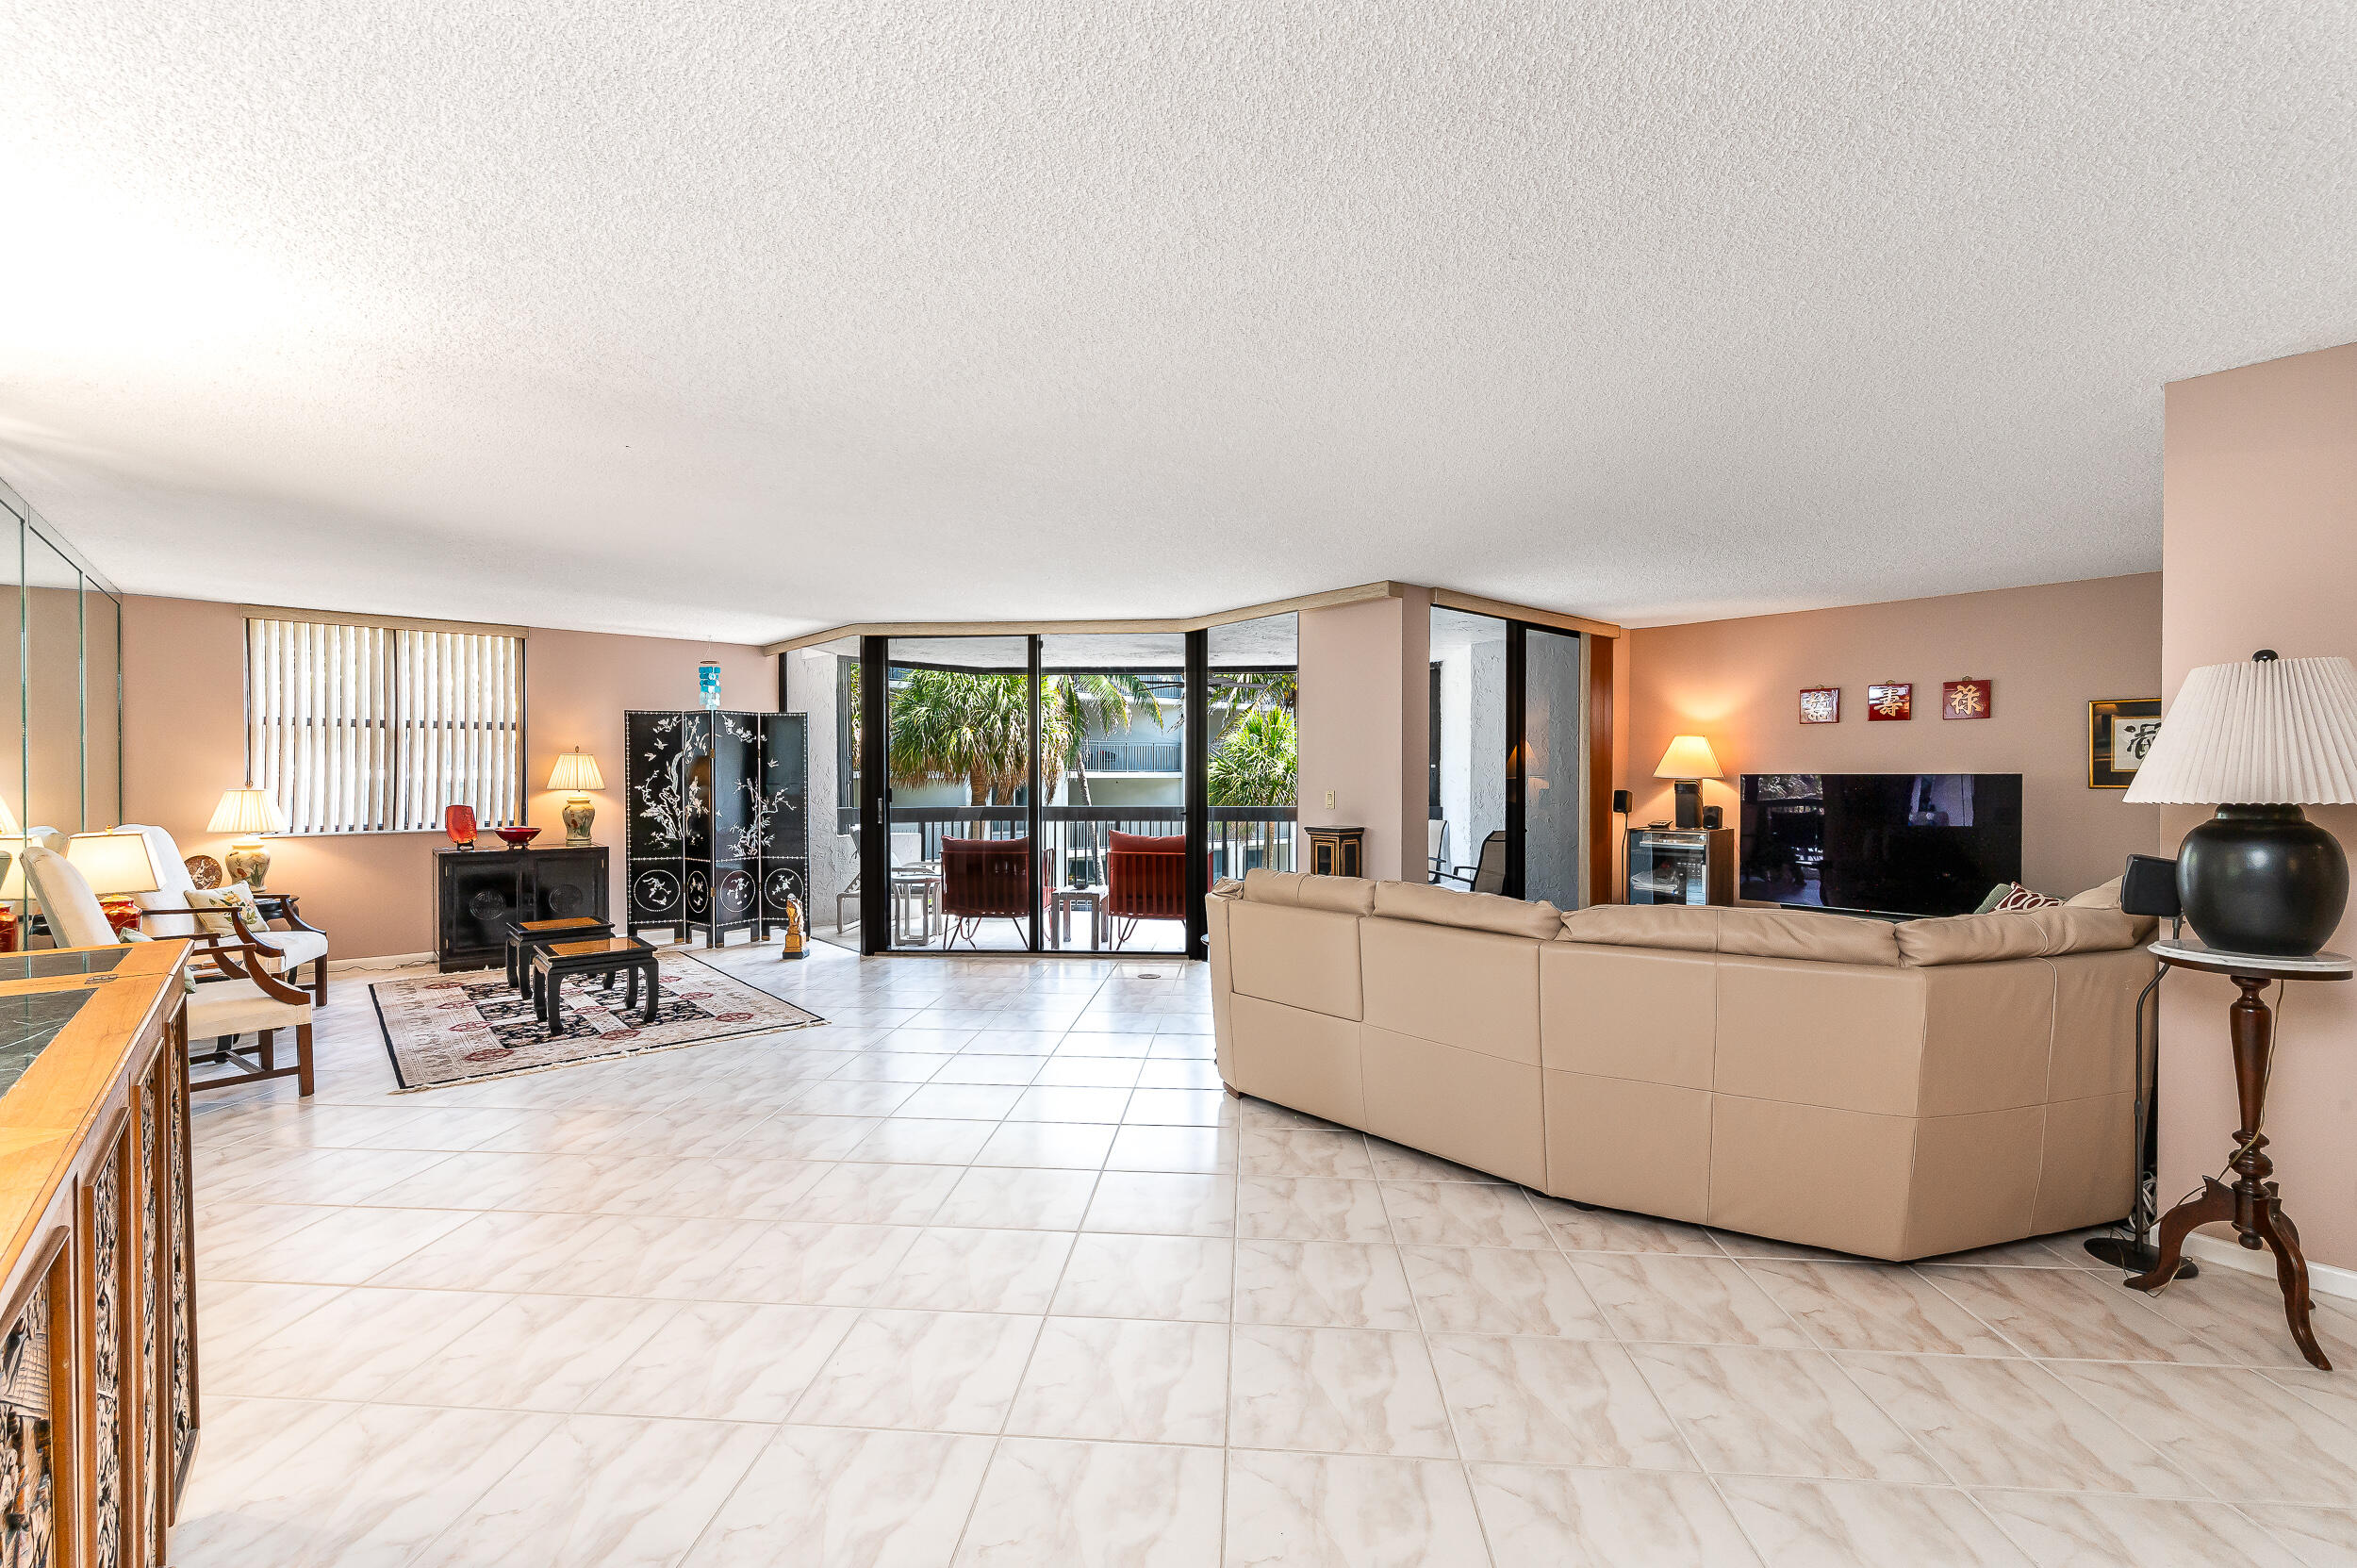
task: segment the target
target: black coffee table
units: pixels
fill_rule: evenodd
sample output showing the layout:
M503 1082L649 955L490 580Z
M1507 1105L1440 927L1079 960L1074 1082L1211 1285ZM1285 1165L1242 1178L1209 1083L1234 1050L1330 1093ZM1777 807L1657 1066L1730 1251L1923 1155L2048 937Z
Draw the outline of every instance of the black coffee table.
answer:
M505 943L505 967L507 983L520 994L530 995L528 966L532 953L538 949L557 942L572 942L612 937L611 922L586 916L548 919L508 922Z
M627 977L624 1010L638 1006L642 985L644 992L642 1022L651 1026L657 1021L660 983L656 949L644 939L629 936L555 943L537 949L528 962L535 1015L545 1024L548 1038L562 1033L561 995L563 982L569 976L600 976L602 989L610 990L618 974Z

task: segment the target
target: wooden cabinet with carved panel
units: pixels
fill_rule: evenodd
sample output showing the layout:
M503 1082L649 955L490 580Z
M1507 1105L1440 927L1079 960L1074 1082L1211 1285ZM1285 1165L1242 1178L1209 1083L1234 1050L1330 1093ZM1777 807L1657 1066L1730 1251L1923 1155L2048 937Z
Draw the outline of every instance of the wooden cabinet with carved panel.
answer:
M152 1568L166 1561L167 1534L194 1454L198 1429L192 1219L183 972L190 945L159 943L0 954L0 1246L5 1246L5 1289L0 1291L0 1568Z

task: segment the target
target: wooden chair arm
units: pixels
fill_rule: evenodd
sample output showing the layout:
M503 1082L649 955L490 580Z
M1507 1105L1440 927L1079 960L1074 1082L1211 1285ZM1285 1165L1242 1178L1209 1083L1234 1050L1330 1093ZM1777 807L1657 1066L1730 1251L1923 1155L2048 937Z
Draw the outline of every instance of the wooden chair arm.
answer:
M206 915L227 915L236 934L200 929L195 933L176 938L193 943L193 956L209 958L220 978L252 981L266 996L288 1004L307 1004L311 999L308 993L292 987L269 972L264 961L277 956L277 950L261 943L234 908L223 907L198 911ZM182 910L140 911L141 918L153 914L181 917ZM244 954L242 962L231 954Z
M301 918L298 911L299 894L256 893L252 896L266 918L283 920L289 929L322 935L326 933Z

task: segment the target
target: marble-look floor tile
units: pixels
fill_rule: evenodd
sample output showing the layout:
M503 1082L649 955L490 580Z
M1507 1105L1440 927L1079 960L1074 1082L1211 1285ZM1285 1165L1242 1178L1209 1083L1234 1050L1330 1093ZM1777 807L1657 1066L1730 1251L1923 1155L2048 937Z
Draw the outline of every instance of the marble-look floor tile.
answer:
M1221 1176L1116 1171L1108 1169L1099 1180L1081 1227L1082 1230L1226 1237L1234 1233L1236 1200L1235 1179Z
M2054 1363L2054 1373L2090 1402L2157 1447L2181 1470L2199 1478L2214 1493L2248 1503L2280 1502L2345 1507L2357 1494L2357 1428L2255 1370L2073 1361Z
M1029 1082L1035 1087L1115 1089L1134 1090L1145 1065L1144 1058L1122 1057L1055 1056L1039 1065Z
M799 1198L829 1173L831 1163L787 1159L726 1157L675 1162L668 1171L652 1172L602 1197L602 1212L628 1216L740 1220L768 1220L788 1217L798 1212Z
M1244 1240L1236 1246L1235 1319L1244 1323L1335 1328L1416 1329L1421 1326L1397 1249L1386 1244Z
M578 1405L580 1410L610 1414L773 1424L783 1420L859 1317L854 1308L693 1302L681 1305Z
M225 1239L200 1226L198 1273L207 1279L324 1284L358 1284L472 1219L466 1211L428 1209L370 1210L274 1205L253 1213Z
M839 1163L803 1197L798 1208L798 1218L820 1222L909 1225L922 1225L929 1221L964 1173L962 1167L932 1165L859 1164Z
M234 1346L201 1329L204 1387L209 1393L230 1395L364 1399L377 1397L392 1381L496 1311L506 1298L491 1294L351 1287L334 1291L308 1311L261 1329Z
M972 1163L979 1165L1095 1170L1104 1166L1117 1130L1113 1126L1009 1121L992 1129L988 1139Z
M1717 1480L1718 1489L1767 1568L1885 1568L1903 1563L1911 1568L2031 1568L2027 1559L1965 1493L1946 1489L1725 1476Z
M1031 1436L1216 1445L1225 1435L1228 1374L1227 1333L1221 1326L1099 1318L1049 1318L1041 1331L1005 1428L1009 1432Z
M1400 1251L1424 1328L1432 1332L1533 1335L1610 1340L1614 1334L1601 1311L1563 1256L1536 1250L1409 1246Z
M1462 1465L1409 1459L1232 1450L1228 1453L1225 1562L1228 1568L1484 1568L1491 1560Z
M2254 1568L2301 1568L2300 1560L2232 1507L2216 1503L2025 1492L1984 1491L1976 1494L1981 1504L2038 1568L2102 1568L2115 1563L2134 1563L2139 1568L2208 1568L2217 1564L2248 1564Z
M1714 1345L1633 1345L1627 1351L1708 1472L1922 1484L1942 1484L1948 1477L1824 1352Z
M1059 1314L1225 1322L1231 1312L1234 1243L1223 1238L1083 1233L1075 1239L1050 1310Z
M426 1545L556 1427L558 1417L514 1412L209 1398L205 1401L204 1447L171 1536L171 1560L179 1568L403 1568L427 1559Z
M1237 1181L1237 1234L1247 1238L1392 1244L1393 1235L1378 1185L1373 1181L1333 1179L1244 1176Z
M871 1309L863 1314L795 1407L790 1418L798 1425L836 1425L944 1431L996 1433L1001 1428L1042 1321L1029 1316Z
M754 1158L782 1158L818 1161L844 1159L881 1124L881 1115L787 1114L771 1115L731 1146L733 1156Z
M915 1227L900 1226L781 1222L766 1227L733 1261L710 1292L713 1298L737 1302L866 1306L922 1233Z
M2307 1568L2357 1568L2357 1509L2329 1509L2275 1505L2252 1511L2271 1535L2288 1546Z
M1565 1251L1642 1252L1718 1258L1725 1256L1710 1232L1703 1227L1607 1209L1584 1209L1568 1202L1541 1197L1532 1198L1533 1206Z
M1383 1180L1500 1182L1504 1179L1379 1138L1369 1136L1366 1140L1375 1177Z
M924 1230L889 1279L878 1291L872 1303L882 1307L1033 1314L1047 1312L1074 1240L1068 1231L934 1228Z
M2043 1365L2020 1361L1844 1353L1837 1359L1871 1398L1920 1442L1956 1482L1970 1485L2135 1493L2162 1496L2200 1496L2203 1492L2136 1436L2084 1399Z
M600 1415L567 1417L414 1560L437 1568L494 1562L511 1568L666 1568L686 1554L770 1438L766 1428L724 1423L664 1421Z
M613 1223L608 1215L492 1213L480 1215L419 1247L371 1278L369 1284L385 1287L506 1292L552 1292L573 1259Z
M1004 1114L1006 1120L1094 1124L1119 1123L1133 1090L1122 1087L1067 1087L1035 1085L1021 1092L1016 1101Z
M1243 1134L1239 1147L1239 1173L1251 1177L1308 1177L1373 1180L1375 1172L1364 1135L1352 1131L1255 1131Z
M1425 1343L1419 1335L1368 1330L1237 1327L1230 1342L1229 1443L1236 1446L1394 1456L1453 1457L1457 1450Z
M1429 1345L1458 1439L1468 1460L1690 1471L1694 1462L1662 1405L1622 1345L1595 1342L1540 1338L1433 1335Z
M1078 1228L1100 1178L1095 1171L1006 1167L975 1167L964 1171L932 1217L932 1223L944 1226L1005 1228L1069 1231Z
M1233 1128L1195 1128L1131 1125L1120 1127L1103 1164L1108 1170L1199 1174L1234 1174L1238 1165L1239 1135Z
M1807 1347L1810 1340L1736 1261L1649 1253L1580 1252L1572 1259L1575 1273L1624 1339L1698 1344L1749 1345L1793 1348Z
M2203 1362L2226 1359L2194 1333L2157 1312L2144 1297L2101 1277L2072 1268L1922 1268L1921 1275L2027 1354L2046 1358Z
M2308 1363L2288 1329L2281 1290L2271 1274L2262 1276L2212 1265L2197 1279L2176 1280L2160 1294L2142 1297L2151 1308L2221 1352L2221 1359L2246 1365L2292 1370L2305 1369ZM2312 1294L2311 1328L2335 1368L2357 1366L2357 1303Z
M975 1121L896 1116L885 1120L847 1156L850 1161L894 1164L930 1164L964 1166L975 1161L996 1130L995 1124Z
M1381 1184L1382 1198L1397 1240L1403 1245L1555 1249L1554 1238L1519 1186L1441 1181L1387 1181Z
M1140 1087L1131 1095L1123 1115L1125 1124L1201 1127L1235 1126L1238 1118L1231 1098L1216 1087L1209 1089Z
M1219 1568L1224 1456L1216 1449L1007 1438L997 1446L957 1552L956 1568L1028 1568L1053 1563L1085 1564L1090 1568Z
M1710 1481L1691 1474L1535 1467L1488 1463L1470 1466L1474 1490L1497 1568L1732 1568L1756 1565L1757 1560Z
M1761 1260L1744 1263L1745 1273L1823 1348L1951 1355L2004 1356L2018 1354L2014 1347L1913 1269L1876 1263Z
M569 1412L678 1312L671 1302L593 1296L521 1296L509 1297L430 1356L383 1387L377 1397L404 1404Z

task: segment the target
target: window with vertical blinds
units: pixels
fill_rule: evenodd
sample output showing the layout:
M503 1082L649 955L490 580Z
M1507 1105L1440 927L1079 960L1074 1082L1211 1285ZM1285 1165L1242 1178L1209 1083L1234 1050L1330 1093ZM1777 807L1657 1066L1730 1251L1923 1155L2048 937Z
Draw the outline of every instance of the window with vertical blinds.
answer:
M519 822L522 803L523 638L507 635L251 618L247 619L247 754L249 782L272 793L295 834L437 830L447 805L470 804L485 828Z

